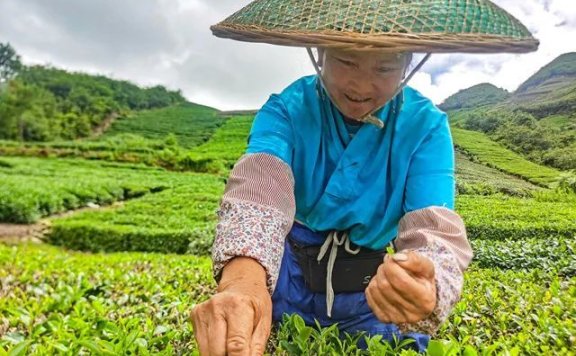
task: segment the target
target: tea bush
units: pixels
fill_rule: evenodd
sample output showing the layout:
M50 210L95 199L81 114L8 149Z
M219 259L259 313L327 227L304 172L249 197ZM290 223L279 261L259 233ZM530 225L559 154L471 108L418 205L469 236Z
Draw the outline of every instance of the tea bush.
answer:
M32 223L42 217L86 206L90 203L107 205L119 200L129 199L175 187L187 185L202 184L208 181L219 181L216 177L201 178L197 175L171 173L161 169L142 166L81 160L75 160L3 157L0 167L0 221L18 223Z
M542 238L547 238L551 236L560 236L571 238L576 235L576 209L571 201L562 202L544 201L537 201L533 199L516 198L505 196L473 196L461 195L456 202L456 209L461 215L465 223L469 238L474 239L501 240L509 239Z
M152 354L171 355L198 354L188 316L194 305L207 299L214 291L209 258L186 255L135 253L96 254L64 251L54 247L26 245L11 247L0 244L0 354L22 355L71 354ZM434 338L428 351L428 355L453 355L540 354L570 355L576 344L576 278L563 278L549 272L536 271L506 271L477 268L473 266L466 275L463 295L448 321ZM393 354L394 346L382 344L378 338L369 339L369 353L355 347L356 335L337 342L337 327L315 331L292 317L272 336L270 352L290 355L338 354L343 350L359 355L371 354L380 355ZM400 351L399 354L414 355L412 351Z

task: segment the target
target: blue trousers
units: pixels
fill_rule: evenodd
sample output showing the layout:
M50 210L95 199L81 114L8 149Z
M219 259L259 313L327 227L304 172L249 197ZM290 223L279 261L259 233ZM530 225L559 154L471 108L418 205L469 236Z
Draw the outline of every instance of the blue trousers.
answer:
M323 327L338 323L340 331L352 334L364 331L368 336L382 335L383 340L392 341L394 335L401 341L408 338L415 340L409 346L419 352L425 352L430 339L429 335L415 333L401 334L396 324L383 323L379 321L368 306L364 292L336 294L332 310L332 317L327 317L326 300L326 294L312 292L306 287L300 266L295 255L287 241L282 262L278 282L272 298L273 304L273 319L277 322L281 322L283 314L298 314L303 318L307 325L315 325L315 318ZM326 237L326 233L317 233L295 222L290 233L292 239L301 246L321 245Z

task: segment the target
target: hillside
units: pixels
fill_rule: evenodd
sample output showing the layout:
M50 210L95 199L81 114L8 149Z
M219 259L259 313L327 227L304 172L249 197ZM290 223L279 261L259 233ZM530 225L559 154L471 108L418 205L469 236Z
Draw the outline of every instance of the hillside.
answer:
M479 131L515 152L536 163L564 170L576 169L576 53L568 53L558 57L526 80L516 91L489 104L482 95L490 90L489 84L472 87L449 97L440 107L447 111L453 126L469 130Z
M513 94L508 101L521 109L530 113L539 118L544 118L551 115L562 114L570 115L576 112L576 53L567 53L559 57L541 69L522 84L519 87Z
M462 90L446 99L440 106L441 109L445 111L455 110L467 108L477 107L499 103L507 99L510 94L505 90L497 87L489 83L482 83L469 88Z
M19 58L11 46L0 43L0 54L8 51L14 63L10 69L12 74L8 77L0 79L0 139L24 141L45 142L57 140L70 140L88 137L106 127L114 118L139 111L166 107L186 102L180 91L171 91L160 85L143 88L127 81L111 79L105 76L74 72L45 65L26 66L19 63ZM7 58L0 58L1 65Z
M567 53L558 57L550 63L542 68L522 84L518 88L514 94L515 97L526 93L534 89L550 83L558 83L562 82L570 84L576 79L576 53Z
M185 148L190 148L198 145L208 140L216 129L225 122L225 117L219 115L216 109L205 106L187 102L161 109L143 111L129 117L124 118L115 121L102 137L105 140L120 135L137 135L147 139L158 140L163 140L172 134L176 139L178 145Z

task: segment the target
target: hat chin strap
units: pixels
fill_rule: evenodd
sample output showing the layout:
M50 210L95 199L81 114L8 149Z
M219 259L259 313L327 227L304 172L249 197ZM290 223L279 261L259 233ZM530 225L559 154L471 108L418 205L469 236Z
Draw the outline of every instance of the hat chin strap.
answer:
M324 90L334 106L342 113L344 112L342 110L331 96L325 85L321 70L316 59L315 58L311 48L307 47L307 51L319 78L322 86ZM408 82L416 73L428 60L431 56L431 53L427 53L425 56L403 81L401 82L391 98L392 99L398 95L407 84ZM389 101L383 105L377 108L368 114L361 118L354 120L360 121L364 123L369 123L374 125L381 129L385 126L383 121L376 117L374 114L388 104Z

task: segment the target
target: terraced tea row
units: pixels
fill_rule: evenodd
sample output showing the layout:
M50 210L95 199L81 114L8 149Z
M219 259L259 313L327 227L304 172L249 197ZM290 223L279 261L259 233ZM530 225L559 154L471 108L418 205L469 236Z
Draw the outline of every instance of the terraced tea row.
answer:
M139 112L132 117L124 118L113 123L110 129L105 132L104 138L115 136L119 134L127 134L138 135L148 139L161 140L165 139L169 135L174 135L179 145L186 148L190 148L198 145L208 140L216 129L225 121L224 117L218 115L217 111L213 108L191 103L184 103L178 105L160 109Z
M469 238L474 239L483 239L493 241L509 239L518 240L530 238L538 238L559 237L572 238L576 236L576 197L563 201L540 201L533 199L516 198L504 196L459 196L456 202L456 209L461 215L465 222Z
M198 176L181 186L125 203L121 207L82 212L66 218L53 220L52 230L47 237L50 243L73 249L93 251L143 251L173 253L191 253L197 255L208 255L214 236L218 204L224 188L224 183L210 176Z
M548 186L556 180L560 174L560 171L533 163L525 159L519 155L505 148L499 144L491 140L482 133L455 128L453 126L452 133L456 147L460 150L473 157L483 164L493 167L510 174L515 175L535 184L543 186Z
M205 184L205 181L217 181L217 177L188 174L167 173L165 170L137 165L124 165L99 161L73 160L49 160L33 158L24 158L2 157L0 163L0 222L31 223L42 217L85 206L90 203L105 205L116 201L138 197L150 192L156 192L174 187Z

